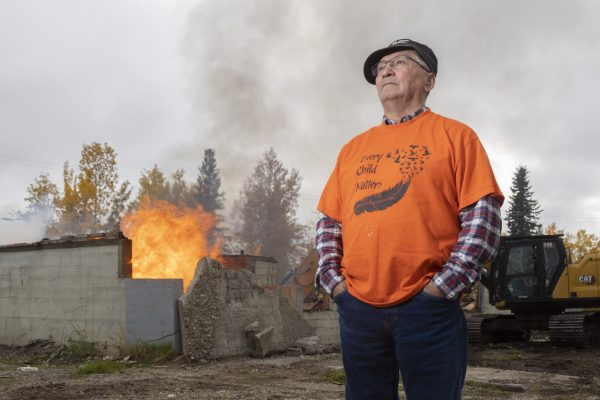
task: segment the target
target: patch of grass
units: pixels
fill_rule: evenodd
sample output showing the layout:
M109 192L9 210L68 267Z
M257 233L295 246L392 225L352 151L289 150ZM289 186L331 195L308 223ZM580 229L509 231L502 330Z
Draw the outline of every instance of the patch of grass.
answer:
M34 355L30 355L25 361L24 364L31 366L36 366L42 362L44 360L41 360L38 356Z
M79 366L77 371L79 375L102 374L110 374L117 373L121 371L127 367L123 364L115 361L107 360L94 360Z
M79 362L87 360L99 355L96 345L92 342L88 341L86 336L83 331L77 330L75 334L67 339L66 344L61 347L58 354L59 358L69 362Z
M174 351L172 345L169 343L150 343L141 341L131 345L126 345L119 347L119 356L124 357L128 356L133 360L143 363L158 363L170 361L177 355Z
M257 373L252 371L247 373L248 374L248 378L253 380L257 380L261 378L261 376Z
M346 380L344 370L339 369L341 370L330 370L325 373L325 380L339 385L344 385Z

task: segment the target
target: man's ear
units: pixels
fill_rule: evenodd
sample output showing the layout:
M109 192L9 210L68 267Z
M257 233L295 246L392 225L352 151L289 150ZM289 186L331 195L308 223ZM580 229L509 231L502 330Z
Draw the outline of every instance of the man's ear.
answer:
M429 93L430 92L432 91L435 85L436 76L432 73L429 73L426 79L424 87L425 91Z

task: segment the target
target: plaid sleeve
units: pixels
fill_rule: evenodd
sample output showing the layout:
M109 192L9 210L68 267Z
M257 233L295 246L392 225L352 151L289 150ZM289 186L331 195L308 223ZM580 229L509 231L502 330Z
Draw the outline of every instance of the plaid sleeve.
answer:
M473 205L466 207L460 211L461 228L457 243L453 248L450 256L440 272L433 276L433 282L444 294L449 299L453 299L462 292L468 289L479 279L482 265L492 260L497 253L500 242L501 226L500 204L497 199L491 196L485 196Z
M315 276L315 286L323 288L327 294L331 295L336 286L345 280L339 271L343 254L342 237L342 224L321 213L321 217L317 223L316 230L316 247L319 258L318 267Z

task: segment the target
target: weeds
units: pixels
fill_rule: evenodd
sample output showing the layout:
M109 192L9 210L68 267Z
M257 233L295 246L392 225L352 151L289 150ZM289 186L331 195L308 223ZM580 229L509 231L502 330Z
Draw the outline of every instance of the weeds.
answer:
M25 360L24 364L32 366L38 365L40 363L44 361L42 360L41 360L39 356L35 355L31 355Z
M140 341L134 344L121 346L119 350L120 357L129 357L129 359L137 361L141 363L160 363L172 360L176 355L171 344L169 343L157 343L157 344Z
M81 330L77 330L73 335L69 337L64 345L59 348L55 354L53 354L49 361L55 358L69 362L79 362L88 360L99 355L99 353L94 343L87 340L85 333Z
M134 344L119 346L119 358L122 358L125 363L131 364L137 362L144 364L163 363L174 359L176 355L170 343L161 343L157 344L140 341ZM95 343L89 341L83 331L78 330L72 336L67 339L66 343L57 349L46 362L48 363L54 360L69 363L78 363L100 358L103 355ZM96 365L100 368L104 368L103 363ZM111 357L105 357L104 362L111 361L106 359ZM90 372L93 373L102 373L100 372ZM96 363L91 365L95 367Z
M330 382L340 385L344 385L346 380L344 371L340 369L341 370L333 370L327 371L325 375L325 379Z
M79 375L102 374L108 374L117 373L125 369L127 367L122 363L118 362L109 360L93 360L95 361L90 361L78 367L77 371Z

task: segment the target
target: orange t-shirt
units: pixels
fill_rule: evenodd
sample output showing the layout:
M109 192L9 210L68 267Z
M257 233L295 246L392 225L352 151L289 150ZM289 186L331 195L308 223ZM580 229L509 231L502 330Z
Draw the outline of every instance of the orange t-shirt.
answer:
M426 110L423 114L407 122L390 126L383 124L372 128L354 138L344 146L319 201L318 209L326 215L342 224L343 255L340 270L352 295L365 302L377 306L389 306L405 301L418 293L443 266L457 240L460 228L459 210L478 201L482 197L489 194L503 198L484 149L474 131L464 124Z

